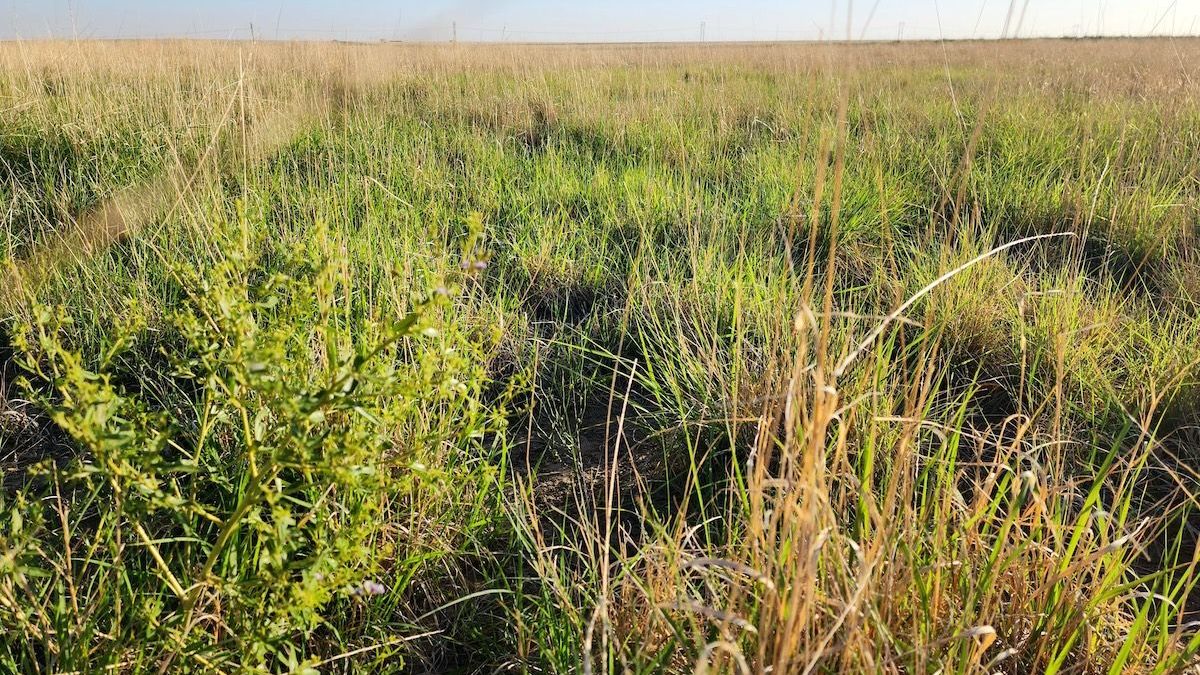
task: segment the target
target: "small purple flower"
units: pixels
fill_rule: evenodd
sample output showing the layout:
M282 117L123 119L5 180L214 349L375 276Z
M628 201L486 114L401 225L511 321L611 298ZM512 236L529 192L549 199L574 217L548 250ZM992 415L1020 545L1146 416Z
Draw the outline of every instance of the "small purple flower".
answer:
M381 584L373 580L367 580L362 583L362 585L354 589L353 594L358 597L367 596L378 596L386 593L386 588Z
M472 264L472 268L477 271L481 271L487 268L487 262L482 260L478 260Z
M438 286L433 290L433 294L436 296L446 297L449 296L449 290L444 286Z

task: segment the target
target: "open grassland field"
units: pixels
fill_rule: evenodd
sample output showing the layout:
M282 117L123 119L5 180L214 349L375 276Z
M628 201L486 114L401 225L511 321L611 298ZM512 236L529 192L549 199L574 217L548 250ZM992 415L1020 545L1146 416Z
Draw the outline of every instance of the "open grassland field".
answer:
M0 45L0 672L637 672L1172 673L1190 668L1200 653L1200 473L1200 40L1109 40L970 44L555 47L148 43L15 43Z

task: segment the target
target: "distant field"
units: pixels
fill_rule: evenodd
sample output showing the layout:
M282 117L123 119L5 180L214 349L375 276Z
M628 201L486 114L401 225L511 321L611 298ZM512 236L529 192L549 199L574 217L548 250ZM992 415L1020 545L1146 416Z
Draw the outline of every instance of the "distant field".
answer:
M1200 39L842 45L436 46L166 42L0 43L0 672L646 672L1173 673L1192 667L1200 654L1200 501Z

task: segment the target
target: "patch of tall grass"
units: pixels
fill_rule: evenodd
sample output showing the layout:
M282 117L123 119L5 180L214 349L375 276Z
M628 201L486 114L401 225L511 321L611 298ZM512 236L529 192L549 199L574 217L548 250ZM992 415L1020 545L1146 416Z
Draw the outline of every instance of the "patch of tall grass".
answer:
M1200 313L1195 312L1198 195L1194 40L990 44L555 48L157 43L0 45L0 184L7 244L0 455L5 463L0 565L0 667L21 671L328 671L479 668L597 672L1176 672L1195 664L1195 451L1200 425Z

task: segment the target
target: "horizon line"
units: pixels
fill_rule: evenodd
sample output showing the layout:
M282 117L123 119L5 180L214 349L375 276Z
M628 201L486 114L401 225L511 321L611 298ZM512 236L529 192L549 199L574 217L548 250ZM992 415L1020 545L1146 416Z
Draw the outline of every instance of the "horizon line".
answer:
M328 44L446 46L622 46L657 45L665 46L738 45L867 45L912 43L987 42L1078 41L1192 39L1200 38L1200 33L1138 34L1049 35L1010 37L943 37L848 39L824 39L672 40L437 40L412 40L385 38L371 39L307 38L302 37L280 38L260 36L248 37L213 37L189 35L138 36L130 37L20 37L0 38L0 43L103 42L184 42L304 44Z

